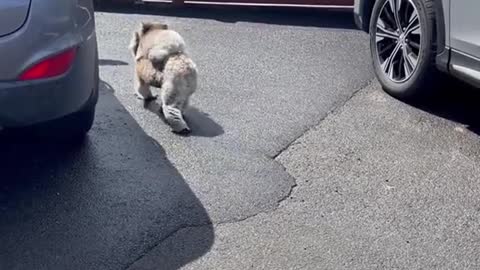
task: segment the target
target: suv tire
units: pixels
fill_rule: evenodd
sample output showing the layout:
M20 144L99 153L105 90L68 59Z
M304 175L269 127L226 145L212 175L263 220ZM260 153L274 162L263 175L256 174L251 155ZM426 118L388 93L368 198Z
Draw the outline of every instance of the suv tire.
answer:
M436 34L434 0L378 0L374 5L369 27L370 39L370 49L375 73L377 78L385 91L398 99L414 99L422 97L432 89L435 78L440 73L435 67L436 45Z

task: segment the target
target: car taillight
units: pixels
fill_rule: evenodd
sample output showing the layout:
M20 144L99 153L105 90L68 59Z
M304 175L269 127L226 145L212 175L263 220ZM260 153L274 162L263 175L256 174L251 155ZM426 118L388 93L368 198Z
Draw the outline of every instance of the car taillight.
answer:
M31 80L44 79L57 76L62 74L66 72L71 66L76 54L76 49L72 48L59 54L46 59L34 65L28 69L20 75L19 79L23 81Z

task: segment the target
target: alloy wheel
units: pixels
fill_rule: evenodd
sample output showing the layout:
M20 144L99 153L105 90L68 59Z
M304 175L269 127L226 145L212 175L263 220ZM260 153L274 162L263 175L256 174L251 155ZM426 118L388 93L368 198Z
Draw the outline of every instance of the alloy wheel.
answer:
M406 81L411 78L417 68L421 52L421 39L422 29L416 6L411 0L387 0L381 8L376 23L375 39L376 45L376 57L385 76L395 83L401 83Z

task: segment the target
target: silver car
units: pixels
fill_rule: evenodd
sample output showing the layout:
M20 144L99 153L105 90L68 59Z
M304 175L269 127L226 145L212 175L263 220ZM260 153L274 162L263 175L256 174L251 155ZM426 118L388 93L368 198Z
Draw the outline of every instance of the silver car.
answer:
M379 81L386 91L397 98L406 99L419 97L434 89L438 80L439 71L447 73L465 81L473 86L480 87L480 0L475 0L354 0L354 16L357 27L370 34L370 49L372 57L374 70Z
M0 130L6 131L26 127L37 127L52 136L73 137L81 137L89 131L93 124L98 96L98 84L99 80L97 44L95 29L93 0L0 0Z

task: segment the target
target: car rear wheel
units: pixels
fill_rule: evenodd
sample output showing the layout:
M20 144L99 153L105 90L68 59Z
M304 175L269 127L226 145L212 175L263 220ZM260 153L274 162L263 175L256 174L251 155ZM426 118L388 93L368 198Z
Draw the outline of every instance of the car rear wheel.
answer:
M86 135L91 129L93 125L95 117L95 109L92 105L92 108L89 108L71 115L62 121L59 127L63 133L62 137L66 138L70 137L75 138L80 138Z
M95 106L88 106L87 108L64 117L38 126L36 130L36 134L48 140L52 139L53 140L63 142L78 142L83 140L86 135L91 129L93 125L95 117Z
M383 88L386 92L399 99L412 99L421 97L431 89L434 78L438 73L434 63L436 48L435 18L433 0L379 0L374 4L370 25L370 47L375 74Z

